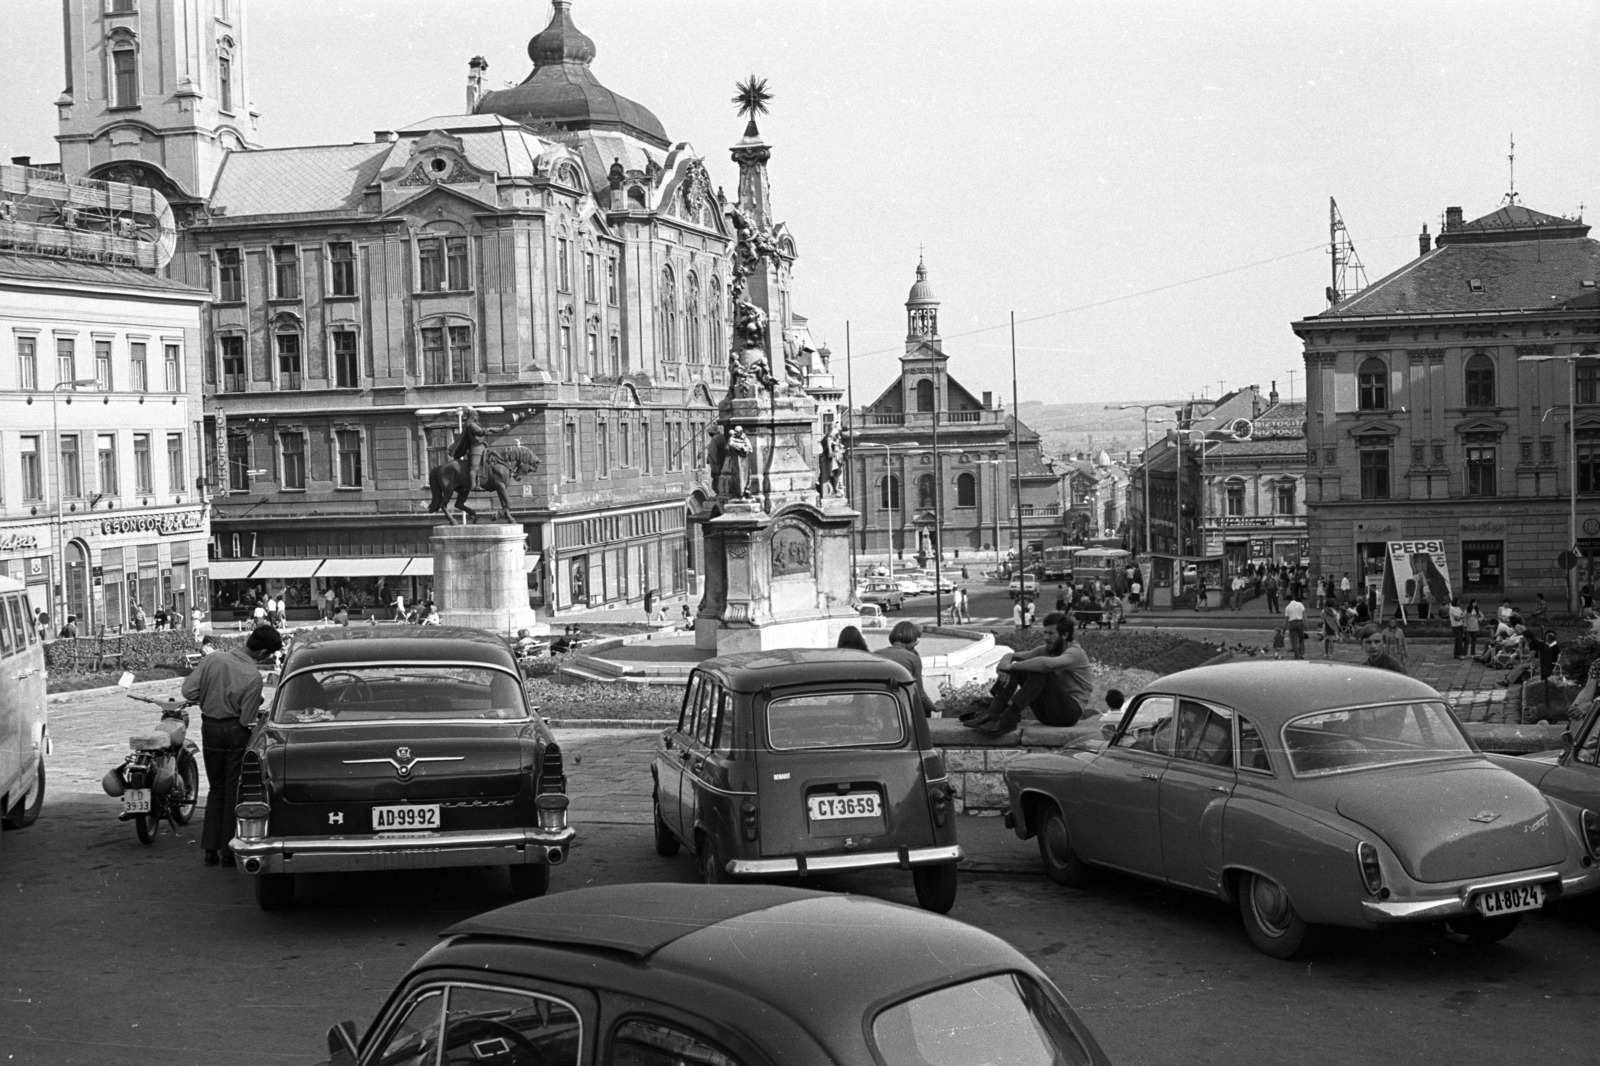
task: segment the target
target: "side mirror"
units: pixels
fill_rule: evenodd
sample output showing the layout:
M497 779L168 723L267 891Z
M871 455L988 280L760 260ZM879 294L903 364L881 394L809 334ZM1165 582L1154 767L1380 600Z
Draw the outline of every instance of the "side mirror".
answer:
M330 1028L327 1034L327 1046L330 1056L329 1066L356 1066L357 1058L357 1035L354 1021L344 1021Z
M1571 731L1569 729L1564 730L1560 738L1560 742L1564 757L1570 755L1573 749L1574 741Z
M1108 743L1112 740L1116 733L1117 727L1117 723L1104 723L1101 727L1100 733L1103 739Z

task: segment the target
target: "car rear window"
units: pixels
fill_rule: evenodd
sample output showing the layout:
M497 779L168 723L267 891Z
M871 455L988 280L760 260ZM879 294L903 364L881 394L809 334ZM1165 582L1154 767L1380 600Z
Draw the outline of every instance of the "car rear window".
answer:
M886 1009L875 1018L872 1029L874 1043L886 1066L1076 1066L1091 1063L1090 1056L1058 1009L1032 981L1013 974L1002 974L962 983L931 992Z
M296 672L280 686L274 711L274 722L300 724L427 719L464 719L513 720L528 717L519 681L507 672L484 667L422 664L341 666Z
M1471 754L1474 750L1443 703L1427 701L1362 708L1309 715L1291 721L1283 727L1284 745L1296 775L1317 776L1398 763L1437 760Z
M775 750L792 750L892 746L900 744L906 736L900 704L890 692L864 692L814 693L773 699L767 706L768 745Z

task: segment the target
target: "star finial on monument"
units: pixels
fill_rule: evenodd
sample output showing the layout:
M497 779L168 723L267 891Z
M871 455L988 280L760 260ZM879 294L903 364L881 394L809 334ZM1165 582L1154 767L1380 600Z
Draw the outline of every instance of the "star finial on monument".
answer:
M768 90L768 80L752 74L746 79L736 83L736 94L731 100L737 107L737 115L749 117L745 134L746 138L757 136L756 115L768 113L767 103L776 97Z

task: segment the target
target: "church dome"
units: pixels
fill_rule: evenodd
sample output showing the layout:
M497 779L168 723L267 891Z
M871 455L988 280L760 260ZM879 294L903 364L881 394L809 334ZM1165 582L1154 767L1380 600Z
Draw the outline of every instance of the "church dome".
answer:
M917 279L911 288L906 303L910 305L936 304L940 303L927 279L927 272L923 261L919 256L919 262L916 272Z
M475 113L500 115L536 128L546 124L569 130L611 130L626 133L659 148L671 146L660 120L649 109L600 85L589 66L597 52L594 41L577 29L571 20L569 0L553 0L553 13L549 24L529 41L528 52L535 69L521 85L487 93L477 105Z

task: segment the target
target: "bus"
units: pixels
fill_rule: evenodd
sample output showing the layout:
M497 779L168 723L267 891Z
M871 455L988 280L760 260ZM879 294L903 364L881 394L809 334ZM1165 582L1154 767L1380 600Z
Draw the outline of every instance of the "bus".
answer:
M25 584L9 577L0 577L0 823L6 830L30 826L39 816L45 789L45 756L50 748L47 727L46 671L44 651Z
M1131 564L1132 556L1127 550L1107 548L1085 548L1077 551L1072 560L1072 578L1077 583L1099 578L1119 591L1125 586L1124 570Z
M1073 556L1084 549L1074 546L1052 546L1044 548L1039 574L1040 579L1046 582L1063 581L1073 576Z

